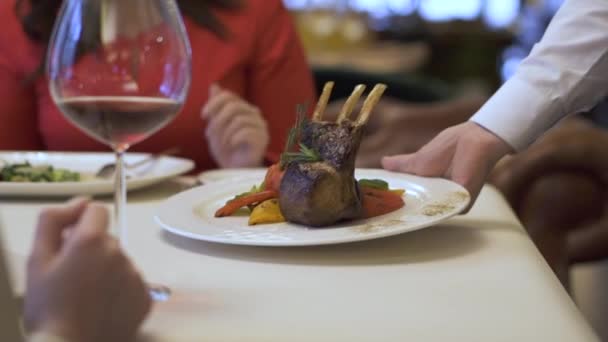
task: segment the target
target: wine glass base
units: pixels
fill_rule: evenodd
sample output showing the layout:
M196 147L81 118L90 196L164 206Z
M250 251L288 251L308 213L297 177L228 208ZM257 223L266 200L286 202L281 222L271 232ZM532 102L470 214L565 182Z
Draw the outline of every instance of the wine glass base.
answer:
M149 284L147 285L149 294L152 300L156 302L163 302L167 301L170 297L171 295L171 291L168 287L156 284Z

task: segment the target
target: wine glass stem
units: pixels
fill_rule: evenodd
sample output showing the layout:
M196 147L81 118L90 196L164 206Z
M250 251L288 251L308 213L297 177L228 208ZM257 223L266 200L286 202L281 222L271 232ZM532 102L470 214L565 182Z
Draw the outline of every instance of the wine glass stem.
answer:
M114 218L115 234L119 241L124 253L127 253L126 210L126 179L124 157L124 150L115 150L116 157L115 188ZM153 300L159 302L168 300L171 294L171 290L167 287L156 284L148 284L148 291Z
M116 157L115 187L114 200L114 218L115 234L124 250L127 244L126 233L126 180L124 160L124 151L115 151Z

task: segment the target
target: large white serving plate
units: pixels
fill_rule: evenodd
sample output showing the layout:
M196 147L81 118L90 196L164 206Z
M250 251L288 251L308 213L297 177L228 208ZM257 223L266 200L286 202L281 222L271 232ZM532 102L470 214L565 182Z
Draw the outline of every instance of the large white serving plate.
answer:
M51 165L57 168L62 168L80 172L83 180L76 182L45 183L23 182L0 182L0 196L62 196L85 195L101 195L113 193L113 179L100 179L93 176L103 165L114 162L114 154L110 153L46 152L0 152L0 167L4 162L11 163L17 163L28 161L34 165ZM162 157L141 167L128 172L127 189L132 190L143 188L190 171L194 166L193 160L171 157ZM126 153L125 158L126 163L133 163L147 157L149 154L137 153Z
M406 206L400 210L376 218L346 222L327 228L311 228L290 223L282 223L253 226L247 226L247 216L214 218L214 212L235 195L246 191L263 180L265 170L226 170L224 178L220 177L220 171L214 171L213 177L202 177L205 185L180 193L168 199L158 207L155 216L156 221L169 232L189 238L227 244L265 246L305 246L344 243L380 238L417 230L437 224L459 213L466 208L470 200L468 192L461 186L445 179L427 178L373 169L357 169L356 178L374 178L386 180L392 188L406 189L405 200Z

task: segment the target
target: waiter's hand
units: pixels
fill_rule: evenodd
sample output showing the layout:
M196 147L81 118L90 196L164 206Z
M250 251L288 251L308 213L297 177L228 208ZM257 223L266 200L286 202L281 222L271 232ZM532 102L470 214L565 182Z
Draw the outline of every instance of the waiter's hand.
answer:
M470 192L473 203L478 195L489 173L497 162L505 155L511 152L512 148L500 138L473 122L470 121L459 125L451 127L443 131L436 137L417 152L412 154L400 155L383 158L382 164L385 169L423 176L448 178L463 186Z

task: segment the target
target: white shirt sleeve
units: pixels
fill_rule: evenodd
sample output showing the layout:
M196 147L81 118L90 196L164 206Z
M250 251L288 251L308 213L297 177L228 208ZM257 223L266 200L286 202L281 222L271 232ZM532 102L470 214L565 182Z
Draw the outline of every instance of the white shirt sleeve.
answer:
M513 77L505 83L471 119L475 122L496 134L518 151L525 148L566 115L590 109L608 94L608 0L566 0L553 19L540 42L534 46L529 56L523 60Z

